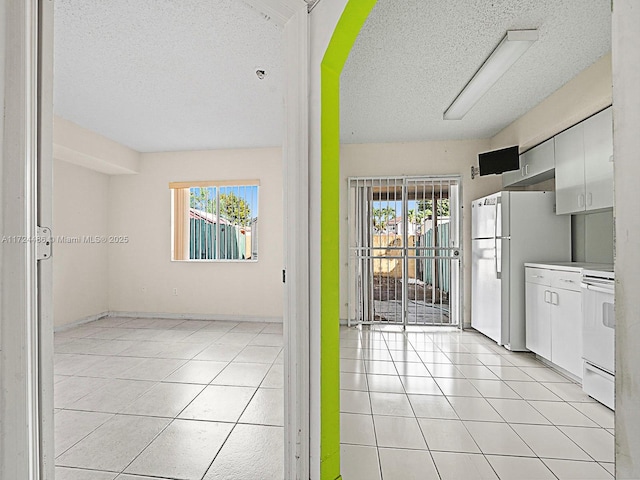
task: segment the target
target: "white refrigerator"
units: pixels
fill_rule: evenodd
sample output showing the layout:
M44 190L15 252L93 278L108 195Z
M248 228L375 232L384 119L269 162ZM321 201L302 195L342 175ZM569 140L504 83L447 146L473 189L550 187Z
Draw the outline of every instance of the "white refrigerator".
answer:
M525 275L524 262L558 262L571 261L571 217L567 215L555 215L555 192L531 191L504 191L472 201L472 289L471 322L472 327L512 351L525 351Z

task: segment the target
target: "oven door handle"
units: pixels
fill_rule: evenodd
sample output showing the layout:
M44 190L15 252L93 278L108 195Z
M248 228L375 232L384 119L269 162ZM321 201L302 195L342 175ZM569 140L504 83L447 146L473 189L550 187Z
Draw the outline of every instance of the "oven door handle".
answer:
M582 288L597 292L614 295L614 290L610 288L601 287L597 286L591 284L581 283Z

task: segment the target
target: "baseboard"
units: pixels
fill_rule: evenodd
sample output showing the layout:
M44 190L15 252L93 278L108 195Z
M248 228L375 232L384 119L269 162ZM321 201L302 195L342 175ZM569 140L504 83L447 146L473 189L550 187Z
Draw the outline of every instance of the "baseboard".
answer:
M84 317L76 321L67 324L59 325L54 327L54 332L60 332L81 326L81 325L96 321L103 318L110 316L110 312L106 311L101 313Z
M213 321L250 322L265 323L282 323L283 319L279 317L245 316L239 315L203 314L197 314L187 313L183 314L171 313L143 312L131 312L109 311L85 317L70 323L53 327L55 332L60 332L81 326L85 324L99 320L106 317L143 318L176 319L190 320Z
M181 313L144 312L110 311L107 316L112 317L137 318L181 319L188 320L219 321L252 322L265 323L283 323L282 317L251 316L239 315L211 314Z
M571 373L557 365L546 359L536 354L536 359L540 361L553 370L559 374L576 383L582 386L582 378L579 377Z

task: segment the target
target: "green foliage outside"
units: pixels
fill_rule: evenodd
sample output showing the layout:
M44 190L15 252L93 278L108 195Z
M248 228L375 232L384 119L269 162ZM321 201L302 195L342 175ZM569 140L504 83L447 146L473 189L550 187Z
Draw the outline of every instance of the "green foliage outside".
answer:
M251 219L251 209L248 202L244 199L232 193L224 193L220 195L220 202L221 216L232 222L234 224L242 226L249 226Z
M383 208L373 208L373 225L375 230L379 232L383 232L386 228L391 220L396 217L396 212L394 208L390 207Z
M429 219L433 217L433 204L432 200L417 201L417 209L410 209L407 213L410 222L414 224L422 224L425 219ZM437 201L437 217L450 217L450 203L448 198Z
M190 207L195 209L209 213L215 213L215 198L207 188L202 188L198 189L192 188L190 190ZM197 189L198 193L195 193Z
M250 205L246 200L231 192L219 194L220 216L236 225L245 226L249 226L252 218ZM216 214L216 206L215 195L209 189L203 188L190 190L190 206L195 209L209 213Z

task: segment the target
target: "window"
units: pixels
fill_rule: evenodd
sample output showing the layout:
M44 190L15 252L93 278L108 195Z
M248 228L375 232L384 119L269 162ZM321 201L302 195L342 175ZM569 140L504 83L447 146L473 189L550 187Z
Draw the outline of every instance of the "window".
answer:
M258 260L258 196L259 182L255 180L243 181L174 182L169 184L172 194L172 260L240 261L245 260Z

